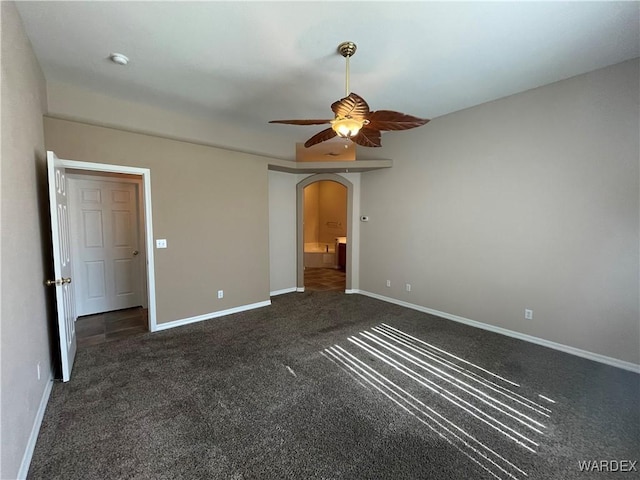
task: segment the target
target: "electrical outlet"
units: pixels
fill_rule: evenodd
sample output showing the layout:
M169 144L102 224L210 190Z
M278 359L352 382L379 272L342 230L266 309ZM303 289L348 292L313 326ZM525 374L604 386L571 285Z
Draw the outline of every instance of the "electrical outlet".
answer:
M165 239L156 239L156 248L160 249L163 248L167 248L167 240Z
M391 287L391 282L390 280L386 280L386 285L387 287Z
M524 314L524 318L527 320L532 320L533 318L533 310L531 309L525 309Z
M406 291L408 292L411 292L411 284L407 283L405 289L406 287Z
M224 297L224 293L223 290L218 290L217 294L217 298L220 299L222 299Z

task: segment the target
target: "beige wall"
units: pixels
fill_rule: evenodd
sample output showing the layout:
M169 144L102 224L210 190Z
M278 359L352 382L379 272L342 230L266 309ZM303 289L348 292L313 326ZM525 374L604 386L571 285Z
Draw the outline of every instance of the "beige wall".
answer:
M49 259L43 253L43 245L49 245L47 216L42 214L46 208L45 161L42 117L46 107L45 81L13 3L1 1L1 68L2 76L1 93L2 105L1 128L1 261L2 265L1 278L1 450L0 479L17 478L30 435L35 423L40 403L51 381L51 356L48 332L47 296L43 282L49 273ZM41 365L41 380L37 378L37 364Z
M319 183L319 230L318 235L320 243L334 244L336 236L346 236L347 230L347 188L339 183L330 181L324 181Z
M45 118L45 145L62 159L150 168L151 180L154 238L167 238L168 249L155 250L155 274L158 323L174 321L268 300L269 296L269 264L268 181L266 158L152 136L53 118ZM216 291L224 289L224 299L217 299Z
M353 188L352 209L352 216L351 221L347 220L348 225L347 227L348 245L347 250L351 265L351 290L356 291L360 288L360 278L361 274L360 265L360 234L362 222L360 221L361 209L361 179L371 172L365 172L363 173L347 173L339 174L351 183Z
M361 289L636 364L640 363L639 283L639 74L637 59L435 119L425 127L384 138L384 142L395 152L393 169L368 173L362 176L362 213L371 217L361 228ZM534 309L534 320L523 320L524 308ZM412 292L404 292L404 283L412 284ZM384 286L387 278L392 281L392 288Z
M270 260L270 292L277 292L295 289L296 285L296 185L298 181L297 175L275 171L268 171L269 183L269 238Z
M295 160L295 147L287 131L276 126L267 134L236 122L232 125L228 122L214 120L206 116L200 118L178 110L173 110L106 95L79 86L49 81L47 85L48 111L50 115L71 120L110 127L126 129L132 131L151 134L234 150L238 150L238 146L242 145L241 151L252 153L269 151L281 158Z
M304 243L319 243L319 208L320 204L319 193L319 183L313 183L304 188Z

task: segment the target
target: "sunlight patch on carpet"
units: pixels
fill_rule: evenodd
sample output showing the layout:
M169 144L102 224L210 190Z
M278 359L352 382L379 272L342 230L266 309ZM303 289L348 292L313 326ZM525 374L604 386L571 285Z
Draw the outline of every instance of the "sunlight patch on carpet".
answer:
M519 460L528 462L527 456L535 455L545 434L552 410L523 394L518 383L499 374L384 323L348 338L348 346L333 345L321 354L338 366L359 384L368 389L372 388L423 424L470 460L495 478L523 479L529 475L517 465ZM539 398L549 403L556 403L548 397L538 394Z

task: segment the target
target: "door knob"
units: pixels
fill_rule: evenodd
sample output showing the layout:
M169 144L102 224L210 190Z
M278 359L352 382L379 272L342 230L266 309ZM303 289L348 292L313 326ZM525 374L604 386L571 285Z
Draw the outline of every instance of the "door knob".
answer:
M46 286L59 286L65 284L70 284L72 280L71 277L65 278L63 277L62 279L50 280L46 280L45 283Z
M138 250L134 250L133 253L134 256L136 256L140 253L139 252Z

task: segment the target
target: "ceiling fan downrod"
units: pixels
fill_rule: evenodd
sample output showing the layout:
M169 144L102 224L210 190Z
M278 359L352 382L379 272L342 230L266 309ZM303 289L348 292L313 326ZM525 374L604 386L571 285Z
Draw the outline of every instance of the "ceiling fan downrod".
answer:
M345 92L345 96L348 96L350 93L349 83L350 73L349 67L350 57L354 55L357 49L357 45L353 42L347 41L341 43L338 47L338 51L346 60L346 73Z

